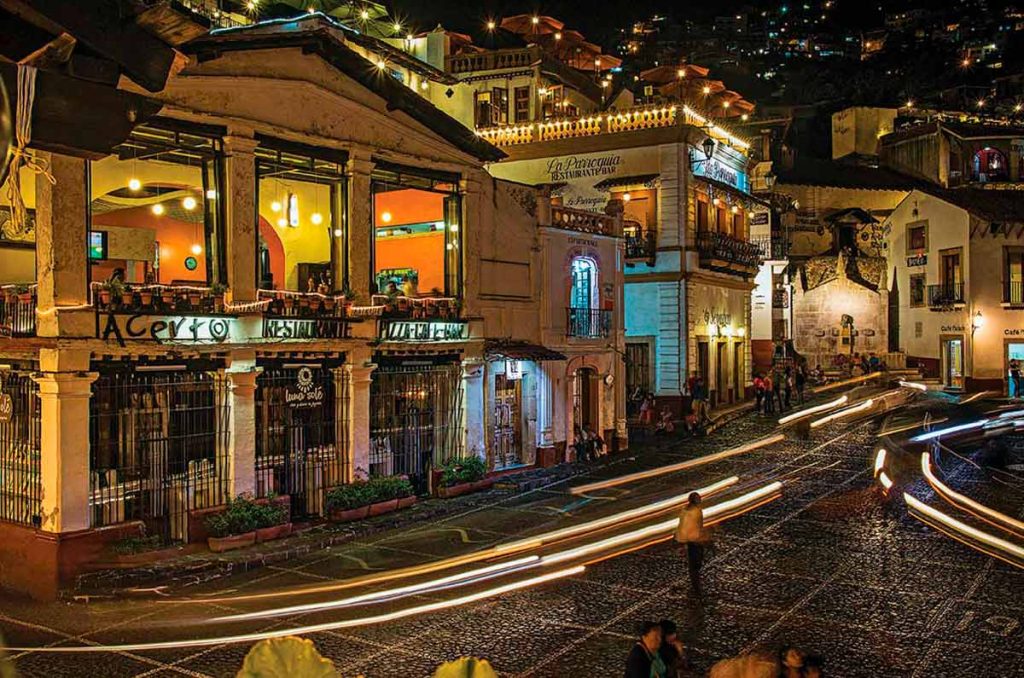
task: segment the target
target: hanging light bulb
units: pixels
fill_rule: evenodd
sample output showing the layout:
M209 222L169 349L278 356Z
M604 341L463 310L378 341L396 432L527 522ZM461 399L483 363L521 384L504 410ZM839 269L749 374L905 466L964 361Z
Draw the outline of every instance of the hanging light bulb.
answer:
M134 178L129 179L128 188L132 191L139 191L142 185L140 179L132 177Z
M152 206L151 210L153 214L158 215L158 216L164 214L165 210L164 206L160 203L157 203Z
M323 219L322 215L318 212L312 213L310 218L311 222L315 225L319 225L322 223Z
M182 201L182 205L184 209L189 210L193 210L197 206L197 202L195 198L191 196L186 196Z
M287 226L288 223L286 218L282 217L277 220L277 224L278 226L283 228L283 227Z
M282 206L280 202L278 201L273 201L271 204L271 211L276 213L280 211Z
M342 231L340 228L336 228L335 230L334 228L333 235L336 237L341 237L342 235Z
M388 211L384 211L381 215L381 220L385 223L390 223L392 219L392 214Z
M198 255L202 253L203 250L202 246L198 243L194 243L191 247L191 251L194 255Z

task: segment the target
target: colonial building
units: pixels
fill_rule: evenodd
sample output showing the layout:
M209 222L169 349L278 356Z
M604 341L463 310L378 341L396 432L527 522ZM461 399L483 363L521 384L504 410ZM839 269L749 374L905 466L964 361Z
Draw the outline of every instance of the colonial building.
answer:
M48 163L49 175L19 174L28 220L6 218L0 245L5 283L0 308L0 523L2 584L48 597L112 540L144 531L171 543L196 539L204 512L241 493L289 495L294 516L320 516L326 489L361 475L407 475L422 493L434 488L436 467L454 456L480 455L494 470L563 459L574 426L590 425L614 439L624 436L621 374L620 215L563 217L540 192L491 178L483 164L505 156L368 59L366 43L353 42L352 31L319 14L298 19L195 34L167 57L179 65L165 83L126 68L121 90L77 84L69 90L83 112L98 104L92 147L74 148L44 123L32 145ZM576 262L594 262L588 314L565 314L577 291ZM42 87L34 111L53 111ZM168 14L149 29L167 28Z

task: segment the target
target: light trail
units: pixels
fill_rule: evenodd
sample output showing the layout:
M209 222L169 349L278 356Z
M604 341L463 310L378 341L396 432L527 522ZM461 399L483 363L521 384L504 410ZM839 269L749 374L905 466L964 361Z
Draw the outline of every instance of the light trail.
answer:
M269 631L220 637L146 643L138 643L114 645L37 647L7 647L8 651L17 652L62 653L135 652L215 646L219 645L258 642L266 639L297 635L303 635L389 622L421 614L449 609L582 573L586 569L582 564L569 568L537 576L530 579L514 582L446 601L439 601L379 615Z
M685 470L717 461L748 452L785 440L785 436L780 433L737 447L678 463L616 477L605 481L600 481L571 488L570 493L576 495L584 494L599 489L603 489L633 482L666 474Z
M876 437L883 437L912 430L918 428L922 428L929 425L946 422L949 418L930 419L926 416L919 422L895 428L887 429L878 433Z
M847 395L844 395L835 400L792 413L792 414L782 417L777 421L780 426L788 423L817 413L826 411L844 405L849 399Z
M924 442L955 433L971 430L982 427L990 421L988 418L957 425L934 431L927 432L911 438L911 442Z
M874 372L869 374L868 374L816 387L810 390L813 393L819 393L867 381L881 376L882 372Z
M852 406L811 422L811 428L816 428L845 417L865 411L874 406L875 402L872 397L858 404Z
M1003 539L996 537L964 523L922 502L908 493L904 493L904 500L911 509L920 513L962 536L985 545L1018 561L1024 561L1024 548Z
M1024 535L1024 522L997 511L957 492L943 483L935 474L931 466L931 460L929 452L922 452L921 457L921 465L923 474L931 487L941 496L960 508L1001 529L1007 529L1020 535Z
M927 392L928 388L925 384L917 382L901 381L898 381L898 385L902 387L918 390L923 392Z
M876 453L876 456L874 464L874 475L877 477L884 469L887 453L886 448L879 448Z

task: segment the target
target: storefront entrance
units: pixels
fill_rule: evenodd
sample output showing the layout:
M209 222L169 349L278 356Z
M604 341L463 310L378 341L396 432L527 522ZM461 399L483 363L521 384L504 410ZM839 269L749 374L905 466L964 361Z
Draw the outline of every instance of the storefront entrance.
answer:
M429 470L462 453L462 369L459 362L405 361L390 361L381 357L373 374L370 401L370 438L369 473L374 476L407 475L420 492L428 490Z
M728 345L724 342L720 342L717 346L716 373L716 391L713 404L715 406L724 404L729 402L728 357Z
M588 429L598 433L598 420L597 405L595 395L594 381L597 377L596 371L591 368L580 368L575 373L573 381L573 426L580 431Z
M1024 343L1007 343L1005 349L1005 372L1007 384L1007 395L1012 398L1020 398L1024 397ZM1014 369L1015 361L1017 366L1018 378L1014 378L1012 373Z
M271 493L290 496L293 516L322 515L324 491L331 487L341 484L349 477L347 441L348 393L346 375L338 361L331 362L289 363L275 361L262 364L263 372L257 377L255 461L258 496L266 496Z
M218 375L215 364L201 363L151 365L99 363L92 368L101 373L93 385L90 418L90 525L95 528L133 520L143 520L149 535L158 535L166 542L187 540L189 511L223 504L227 501L229 401L226 380Z
M962 389L964 385L963 376L964 361L963 350L963 338L945 338L941 340L941 364L943 384L946 388L957 389Z
M494 409L492 415L491 452L490 467L495 470L513 467L523 464L522 416L522 379L511 379L505 374L495 374Z

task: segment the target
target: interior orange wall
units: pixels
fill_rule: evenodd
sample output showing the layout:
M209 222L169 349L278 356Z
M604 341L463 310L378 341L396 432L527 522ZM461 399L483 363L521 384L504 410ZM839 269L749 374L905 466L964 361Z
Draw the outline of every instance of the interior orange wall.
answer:
M160 259L159 282L166 284L175 281L206 282L205 239L202 226L176 220L165 215L161 216L154 215L149 207L136 207L93 216L92 220L95 226L114 226L144 228L156 231L155 238L159 245ZM187 256L194 256L199 264L194 272L187 270L183 262ZM195 255L190 250L197 237L204 248L203 254Z
M275 289L285 289L285 252L281 241L273 227L264 217L259 216L259 234L263 239L268 249L271 263L271 273L273 277L274 285Z
M444 291L444 255L445 247L443 230L429 233L378 239L376 243L375 260L375 274L383 269L402 268L413 268L419 272L418 289L421 295L428 295L434 286Z
M444 220L444 194L410 189L403 189L374 195L375 224L379 227L383 227L440 221ZM381 217L384 212L390 212L392 219L386 224Z

